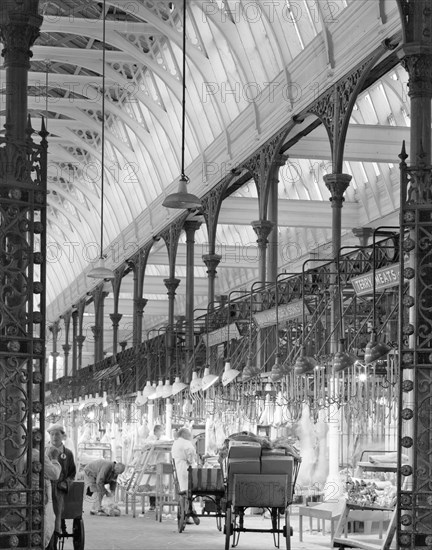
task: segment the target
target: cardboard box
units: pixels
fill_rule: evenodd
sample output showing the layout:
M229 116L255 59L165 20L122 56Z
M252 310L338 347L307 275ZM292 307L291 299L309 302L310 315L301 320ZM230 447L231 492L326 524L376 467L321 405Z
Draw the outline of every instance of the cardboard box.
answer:
M233 488L233 482L235 474L260 474L260 458L258 457L248 459L230 459L228 462L228 491L231 492Z
M288 480L287 475L266 475L260 474L256 475L248 474L235 474L233 477L233 487L229 489L233 506L252 507L273 507L284 508L290 499Z
M261 455L261 445L259 442L247 441L230 441L229 446L228 455L228 459L239 459L241 458L246 459L259 458Z
M261 468L260 472L264 474L283 474L288 475L291 480L293 473L293 458L289 456L274 454L261 455Z

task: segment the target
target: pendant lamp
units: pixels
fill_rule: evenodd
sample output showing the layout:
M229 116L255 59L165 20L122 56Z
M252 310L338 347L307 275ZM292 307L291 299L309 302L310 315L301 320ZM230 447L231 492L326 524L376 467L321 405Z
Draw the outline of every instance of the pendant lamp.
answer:
M348 352L344 351L344 339L341 339L340 345L340 349L335 353L333 360L333 366L334 372L340 372L354 365L357 360L356 356Z
M297 359L294 366L294 370L295 374L300 375L304 375L312 372L317 364L317 361L312 357L306 355L306 319L305 296L305 292L304 285L305 275L303 270L302 275L302 327L301 342L302 342L300 355ZM303 267L304 270L304 264Z
M373 362L388 354L391 349L388 345L382 342L378 342L377 337L377 332L376 328L377 324L376 307L376 256L375 252L376 246L375 241L376 233L381 228L375 228L373 235L373 243L372 258L373 262L372 281L372 324L373 322L370 339L365 348L365 354L364 358L366 365Z
M386 344L382 342L377 341L376 329L374 327L371 332L371 336L370 340L367 344L365 350L364 360L366 364L372 363L376 361L382 357L390 352L391 348Z
M196 371L192 372L192 377L191 382L189 388L191 393L195 393L201 390L202 382L200 378L198 376Z
M210 370L207 366L204 370L204 373L201 382L201 387L202 391L204 391L208 389L215 384L216 384L219 378L217 375L213 374L210 373Z
M279 328L278 303L279 299L278 290L278 283L276 279L275 290L275 313L276 317L275 322L276 351L275 356L275 362L270 372L270 378L274 383L280 381L284 375L283 370L280 365L279 359L280 355L279 342Z
M102 120L101 127L101 158L100 203L100 255L98 260L96 266L91 269L87 275L89 278L109 280L114 279L114 275L113 271L105 267L105 256L103 252L104 209L104 193L105 151L105 86L106 38L106 0L103 0L102 9L103 24L102 35L102 89L101 116Z
M148 379L143 390L142 395L143 399L147 400L152 393L153 393L153 389L150 381Z
M162 396L163 398L167 398L171 397L172 393L172 387L169 379L166 379L163 388Z
M335 354L333 360L333 370L335 373L340 372L352 366L358 358L345 350L345 327L344 322L343 299L343 294L341 280L340 258L338 253L336 266L337 270L338 302L340 320L339 324L340 328L340 339L338 351Z
M259 368L255 366L252 365L252 361L251 350L249 350L249 355L247 359L246 364L243 370L242 375L242 381L244 382L256 376L261 372Z
M178 192L167 196L162 204L164 207L176 209L192 209L201 208L202 206L201 200L196 196L187 192L187 184L189 179L185 174L185 142L186 108L186 27L186 0L183 0L183 34L182 57L182 113L181 148L181 176L180 176Z
M299 375L303 375L312 372L317 365L318 364L314 357L306 356L305 346L303 346L301 355L296 361L294 366L294 370L295 374Z
M230 361L226 361L224 368L224 371L222 377L222 382L223 386L226 386L235 380L240 373L240 371L236 369L232 369L231 366Z
M241 373L236 369L232 369L230 361L230 307L231 309L230 302L229 298L227 308L227 341L226 358L224 367L224 371L222 377L222 382L223 386L225 386L232 382Z
M174 396L178 394L182 391L187 388L187 384L180 381L180 377L178 376L177 376L173 385L172 386L172 394L170 395Z
M160 379L156 388L156 398L158 399L162 397L163 397L164 390L163 381Z

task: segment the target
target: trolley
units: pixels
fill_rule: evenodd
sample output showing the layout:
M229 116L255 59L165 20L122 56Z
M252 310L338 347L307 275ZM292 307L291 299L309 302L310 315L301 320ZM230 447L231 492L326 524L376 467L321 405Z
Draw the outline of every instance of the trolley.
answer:
M281 454L277 455L285 459L264 472L274 469L277 473L236 473L234 468L230 468L230 462L229 457L227 463L226 492L227 498L224 532L225 536L225 550L238 545L240 534L244 532L267 532L272 533L275 547L280 548L280 535L284 536L287 550L291 550L291 543L292 529L290 525L289 507L293 500L294 489L300 464L300 458ZM270 529L246 528L245 523L245 510L249 507L265 508L270 512L271 525ZM246 462L250 469L254 469L251 463ZM237 461L236 466L240 466Z
M58 550L64 550L65 539L72 538L74 550L84 550L85 540L85 536L84 523L82 518L83 510L84 486L84 481L74 481L71 485L69 490L64 499L64 508L62 516L62 520L72 520L72 532L70 533L63 529L58 541Z
M221 468L188 468L188 488L186 492L180 492L178 480L175 466L175 462L173 459L173 474L178 496L177 517L179 534L184 531L188 519L192 519L196 525L200 522L199 517L215 517L217 529L222 531L222 518L225 517L225 489L223 477L223 473ZM199 498L203 498L204 506L202 512L198 513L194 508L194 503Z

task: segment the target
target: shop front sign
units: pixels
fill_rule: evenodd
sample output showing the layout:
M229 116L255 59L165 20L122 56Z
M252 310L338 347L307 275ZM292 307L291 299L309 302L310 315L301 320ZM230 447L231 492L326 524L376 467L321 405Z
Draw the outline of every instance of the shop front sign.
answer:
M394 265L378 269L375 272L375 290L379 291L398 285L400 281L400 264L394 264ZM359 296L365 295L373 293L373 272L369 272L361 276L351 279L351 280L355 293Z
M303 300L297 300L278 307L277 316L279 324L280 323L303 316ZM253 316L256 323L259 327L268 327L276 324L276 308L272 308L255 314Z
M228 341L228 337L231 340L240 338L241 336L236 324L234 323L220 328L203 337L205 345L210 347Z

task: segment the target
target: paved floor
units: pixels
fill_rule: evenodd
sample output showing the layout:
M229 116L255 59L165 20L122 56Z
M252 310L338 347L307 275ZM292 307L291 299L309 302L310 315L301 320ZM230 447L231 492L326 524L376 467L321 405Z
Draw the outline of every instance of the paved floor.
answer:
M211 517L203 517L199 526L187 525L184 532L179 534L177 530L177 522L175 517L164 517L162 522L156 522L154 512L148 512L142 517L133 518L131 514L123 514L119 517L98 517L89 515L90 505L85 502L83 518L85 530L85 550L166 550L170 549L187 550L225 550L225 535L217 529L215 518ZM299 542L298 523L298 516L294 507L291 519L294 533L291 539L291 550L321 550L330 548L330 535L315 531L311 533L306 529L303 536L303 542ZM247 532L241 534L237 548L241 550L261 550L275 548L272 533L257 533ZM270 529L270 520L258 515L245 517L245 527L259 529ZM64 550L73 550L72 537L64 543ZM286 540L281 535L280 542L280 549L286 549Z

